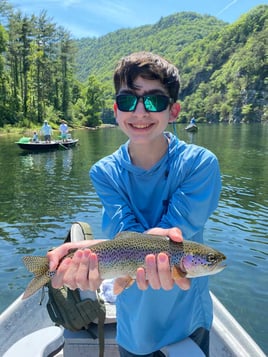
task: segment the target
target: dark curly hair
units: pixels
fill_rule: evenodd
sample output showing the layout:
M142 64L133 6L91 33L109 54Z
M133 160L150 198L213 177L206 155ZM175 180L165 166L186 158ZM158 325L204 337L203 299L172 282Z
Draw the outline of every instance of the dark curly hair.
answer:
M149 52L137 52L122 58L119 62L114 73L114 83L115 93L118 94L122 85L126 85L129 89L135 89L134 82L137 77L140 76L145 79L154 80L159 80L165 88L174 102L178 99L178 95L180 87L180 78L178 69L172 64L160 56Z

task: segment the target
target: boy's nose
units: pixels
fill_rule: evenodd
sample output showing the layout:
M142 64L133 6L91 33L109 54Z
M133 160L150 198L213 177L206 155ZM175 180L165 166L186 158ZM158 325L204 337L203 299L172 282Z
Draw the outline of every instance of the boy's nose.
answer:
M147 113L147 112L145 108L143 101L143 98L142 97L140 98L139 99L134 112L137 113L145 113L143 112Z

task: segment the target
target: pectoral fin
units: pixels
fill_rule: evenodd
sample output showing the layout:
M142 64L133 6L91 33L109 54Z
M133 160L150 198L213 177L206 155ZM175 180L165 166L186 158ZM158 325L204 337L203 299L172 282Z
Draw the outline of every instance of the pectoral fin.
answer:
M179 267L173 266L172 269L172 273L171 271L172 277L175 280L180 278L184 278L187 274L187 273L182 271Z
M113 287L113 292L115 295L119 295L122 291L128 288L133 284L135 280L129 276L124 276L126 277L120 277L115 279Z

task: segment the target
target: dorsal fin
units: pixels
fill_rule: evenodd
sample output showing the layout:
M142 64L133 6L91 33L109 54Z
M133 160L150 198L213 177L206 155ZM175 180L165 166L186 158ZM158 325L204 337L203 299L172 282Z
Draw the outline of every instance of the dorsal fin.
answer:
M132 238L136 238L140 235L144 235L141 233L134 232L128 231L122 231L124 232L119 232L115 237L114 239L123 239Z
M115 237L114 239L125 239L129 238L134 239L140 238L147 239L156 238L164 240L169 240L169 238L168 237L159 235L153 234L140 233L131 231L122 231L124 232L119 232Z

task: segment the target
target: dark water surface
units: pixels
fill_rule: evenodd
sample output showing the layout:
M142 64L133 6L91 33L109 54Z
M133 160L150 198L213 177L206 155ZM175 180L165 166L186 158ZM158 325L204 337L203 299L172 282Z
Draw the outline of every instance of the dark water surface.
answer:
M71 223L78 220L90 223L96 238L101 238L101 206L89 180L88 170L95 161L115 150L127 138L116 128L92 131L84 130L74 132L74 136L79 139L79 146L71 150L63 150L45 153L26 154L13 143L19 138L12 136L0 137L0 292L0 311L4 310L10 303L22 293L31 277L23 265L21 259L24 254L44 255L49 248L60 244ZM268 125L200 125L199 132L193 135L186 133L183 126L177 125L176 129L178 136L183 140L207 147L218 156L222 170L223 188L219 207L206 225L205 236L206 242L227 255L228 267L221 273L211 277L211 289L234 316L264 350L268 352L268 229Z

